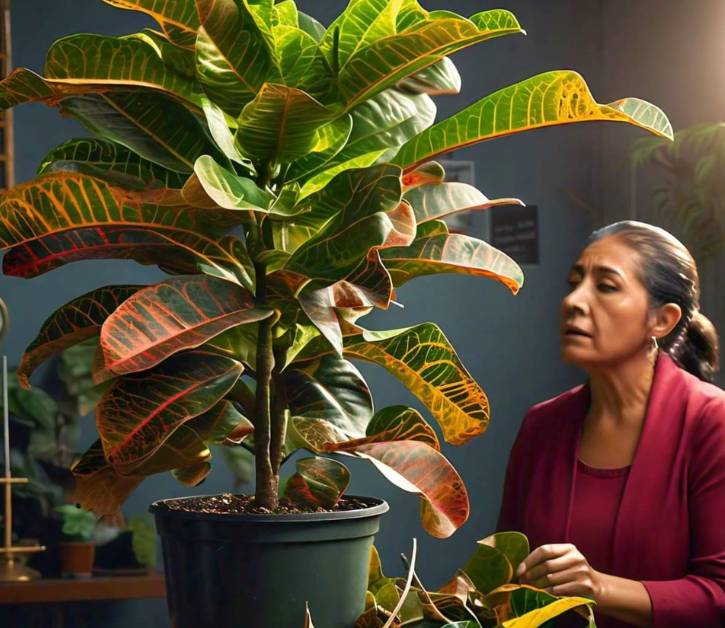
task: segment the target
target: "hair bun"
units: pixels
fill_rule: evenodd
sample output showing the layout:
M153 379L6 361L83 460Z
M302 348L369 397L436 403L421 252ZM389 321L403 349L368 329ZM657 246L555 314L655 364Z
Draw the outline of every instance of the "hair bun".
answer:
M672 356L681 367L697 376L704 381L713 382L719 368L719 344L716 330L712 322L703 314L698 309L694 314L685 330L685 340L674 347Z

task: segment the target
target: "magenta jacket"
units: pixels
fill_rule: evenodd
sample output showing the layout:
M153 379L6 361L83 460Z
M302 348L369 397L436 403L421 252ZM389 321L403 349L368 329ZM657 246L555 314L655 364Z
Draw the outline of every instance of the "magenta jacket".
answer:
M641 436L620 504L612 540L613 575L642 581L652 599L654 628L712 628L725 626L725 391L701 381L679 368L667 355L661 354L656 364L654 379ZM497 530L518 530L528 535L532 550L543 544L569 542L569 527L581 427L589 405L589 388L585 384L533 407L526 415L510 455Z

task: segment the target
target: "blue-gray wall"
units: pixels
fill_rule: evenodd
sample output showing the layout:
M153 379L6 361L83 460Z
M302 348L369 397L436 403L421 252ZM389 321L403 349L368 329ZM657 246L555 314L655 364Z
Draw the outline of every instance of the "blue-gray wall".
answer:
M575 198L597 204L602 194L602 133L628 138L627 133L610 126L580 125L539 131L459 151L454 157L476 160L477 185L490 197L514 195L539 206L541 229L541 266L525 268L526 285L516 298L501 286L480 278L448 275L421 279L403 287L397 297L406 307L372 315L360 322L374 329L396 328L424 321L437 321L457 350L464 364L489 394L492 410L489 432L461 449L448 448L444 451L462 474L470 494L472 510L469 522L451 539L441 541L428 538L419 525L417 498L394 488L359 460L351 462L353 492L381 496L392 504L377 541L388 573L402 572L398 552L408 552L414 535L419 540L419 576L430 585L439 584L464 562L475 540L489 534L494 528L508 453L526 407L576 384L582 376L558 361L557 308L565 287L566 272L591 226L592 218ZM604 93L601 5L599 0L514 0L494 4L452 0L436 3L424 2L427 8L445 8L465 14L501 4L515 11L529 36L507 37L464 51L454 58L463 75L464 89L460 96L439 99L439 117L449 115L491 91L549 69L574 68L586 76L595 95L603 103L628 94ZM108 283L151 282L161 276L157 271L125 262L80 262L31 281L0 277L0 293L9 305L13 319L4 350L15 363L47 315L74 296ZM13 3L14 64L41 70L44 52L54 39L72 32L128 33L149 25L143 17L106 6L95 0L18 0ZM47 150L72 136L84 133L74 121L61 119L55 111L36 104L18 108L15 121L18 182L28 179ZM163 603L133 603L114 609L113 619L103 620L107 628L118 626L159 627L167 625ZM370 383L377 407L398 403L422 406L403 386L382 370L363 363L360 368ZM129 515L143 511L153 499L189 493L168 476L150 479L132 496L125 510ZM300 6L326 23L344 7L344 1L299 1ZM229 490L229 476L223 465L218 465L200 492ZM94 436L89 424L84 437L89 442ZM608 154L608 160L618 161L624 155ZM638 59L629 60L636 69Z

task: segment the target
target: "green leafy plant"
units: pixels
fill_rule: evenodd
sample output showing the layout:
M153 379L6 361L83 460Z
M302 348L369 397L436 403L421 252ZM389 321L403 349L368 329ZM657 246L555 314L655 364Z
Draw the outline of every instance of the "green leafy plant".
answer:
M457 571L449 581L435 591L427 591L414 572L414 560L408 561L403 555L408 571L408 578L387 577L383 573L379 556L374 546L371 551L365 611L355 624L356 628L382 628L406 626L424 628L491 628L495 627L520 628L542 626L554 618L566 613L579 615L591 627L595 626L592 608L595 603L589 598L553 595L544 590L515 582L516 569L529 552L529 544L525 535L517 532L500 532L478 541L475 549L463 568Z
M703 262L722 253L725 248L725 137L725 122L696 125L679 131L674 136L674 141L664 141L658 138L642 138L635 143L631 156L633 175L649 164L667 177L654 191L653 199L657 222L672 232L679 234L696 257Z
M65 504L54 509L61 514L63 518L63 525L62 530L65 536L74 541L87 542L92 541L97 521L97 516L93 513L75 505Z
M42 514L48 517L55 506L66 502L65 490L69 490L72 484L68 466L73 462L80 433L81 418L93 409L107 385L96 386L91 379L92 358L97 348L97 340L92 339L66 349L58 358L55 365L58 382L51 382L45 389L38 386L28 389L22 387L14 373L8 373L8 402L14 437L11 452L11 462L14 475L28 478L28 483L19 486L13 492L18 496L37 500Z
M369 460L397 485L420 494L423 525L432 535L447 537L467 520L470 504L461 478L441 452L437 434L416 409L398 405L374 411L369 387L350 359L382 365L414 393L437 422L447 443L461 445L486 431L490 404L439 327L431 322L379 332L360 327L357 320L375 308L387 310L399 287L416 277L449 272L489 277L516 293L524 280L517 263L481 240L447 231L446 215L520 201L489 199L472 186L447 181L436 156L480 142L540 127L596 120L626 122L670 138L670 123L657 107L632 97L598 105L581 76L569 70L547 72L503 88L436 124L434 96L458 93L461 79L448 55L476 43L524 32L513 14L504 10L481 11L467 19L449 11L425 11L416 0L353 0L326 29L290 0L107 0L111 5L150 14L160 27L121 37L80 34L59 39L48 52L44 76L19 68L0 83L0 107L41 101L82 122L96 137L70 140L48 153L35 179L6 193L0 201L0 246L5 250L4 273L30 278L69 262L94 258L122 258L159 266L171 277L154 285L105 286L84 295L52 314L26 352L18 374L23 383L46 357L88 338L101 336L94 374L95 382L112 382L98 403L96 418L100 439L74 466L78 501L98 513L113 512L146 476L170 469L181 482L196 485L209 473L212 443L246 448L255 452L256 505L273 511L278 506L280 465L297 449L312 451L286 483L285 499L302 506L333 507L348 485L348 469L325 454L341 454Z
M157 564L157 536L155 527L151 518L146 515L138 515L129 519L126 524L126 528L132 533L132 546L135 557L139 564L149 568L154 568Z

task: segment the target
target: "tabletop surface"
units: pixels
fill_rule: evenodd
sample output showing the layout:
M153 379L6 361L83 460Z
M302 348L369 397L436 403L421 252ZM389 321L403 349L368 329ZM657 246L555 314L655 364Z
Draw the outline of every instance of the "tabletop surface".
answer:
M52 602L67 602L91 600L158 598L165 596L165 581L162 573L154 571L144 575L124 576L95 576L87 578L69 579L41 579L28 582L10 583L0 583L0 604L18 604Z

